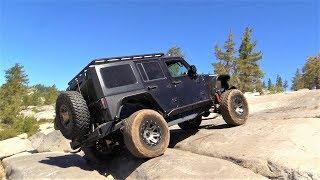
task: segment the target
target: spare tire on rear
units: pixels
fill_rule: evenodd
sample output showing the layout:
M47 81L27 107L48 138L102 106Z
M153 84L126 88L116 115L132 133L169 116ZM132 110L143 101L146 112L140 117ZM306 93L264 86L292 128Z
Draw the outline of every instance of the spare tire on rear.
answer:
M73 91L66 91L60 93L57 99L56 104L56 110L55 127L61 131L65 138L73 140L77 139L81 141L88 133L90 128L90 114L86 102L83 97L79 92Z

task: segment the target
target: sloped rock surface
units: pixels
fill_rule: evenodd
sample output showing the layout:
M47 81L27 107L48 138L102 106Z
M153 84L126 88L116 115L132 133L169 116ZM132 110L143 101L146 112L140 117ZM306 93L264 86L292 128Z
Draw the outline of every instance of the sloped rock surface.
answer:
M242 177L242 179L264 179L264 177L254 173L233 163L223 160L172 149L168 149L164 155L150 160L143 160L135 158L127 152L121 153L115 157L111 157L104 163L88 166L83 158L77 154L73 154L53 152L45 153L37 153L32 155L28 155L15 157L10 157L3 160L4 165L6 169L6 174L9 179L37 179L41 178L50 179L102 179L106 178L111 179L114 177L118 179L179 179L183 178L188 179L212 179L217 177L227 179L233 179L238 177Z
M320 113L320 91L303 91L294 93L265 96L249 99L249 103L252 108L250 117L245 125L237 127L228 127L223 121L221 117L215 120L215 125L203 123L204 125L200 131L191 135L187 139L183 131L179 129L174 130L172 138L181 140L177 140L177 144L171 145L176 148L187 151L208 156L229 160L241 166L249 169L266 177L273 178L304 179L320 179L320 118L316 118ZM264 105L264 109L260 107L255 109L258 104Z

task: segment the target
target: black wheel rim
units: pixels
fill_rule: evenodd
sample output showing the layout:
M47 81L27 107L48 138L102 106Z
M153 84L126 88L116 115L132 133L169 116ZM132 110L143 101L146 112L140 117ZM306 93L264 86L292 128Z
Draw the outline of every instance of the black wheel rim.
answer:
M245 110L244 101L242 97L240 96L235 96L235 98L234 96L232 100L233 108L233 109L237 115L241 117L245 114Z
M64 127L68 127L71 121L71 113L69 111L68 107L65 105L61 105L59 110L59 114L61 123Z
M140 129L140 136L144 143L147 145L151 147L158 145L161 141L162 135L161 127L160 126L156 121L152 120L146 120L142 122Z

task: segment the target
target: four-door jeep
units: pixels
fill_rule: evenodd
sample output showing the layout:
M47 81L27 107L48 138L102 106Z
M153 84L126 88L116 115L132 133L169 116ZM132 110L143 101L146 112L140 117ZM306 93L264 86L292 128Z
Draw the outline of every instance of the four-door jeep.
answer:
M242 93L234 87L230 87L228 83L230 77L226 75L197 75L196 67L188 64L182 57L167 57L160 53L97 59L89 64L69 82L67 91L60 93L56 102L56 109L55 128L60 130L65 137L71 140L71 147L75 149L80 148L91 158L98 158L109 151L113 146L124 143L129 151L137 157L148 158L158 156L164 153L169 143L170 135L168 127L177 124L182 130L190 130L199 128L203 116L208 116L212 110L222 115L227 124L234 126L244 124L248 115L248 104Z

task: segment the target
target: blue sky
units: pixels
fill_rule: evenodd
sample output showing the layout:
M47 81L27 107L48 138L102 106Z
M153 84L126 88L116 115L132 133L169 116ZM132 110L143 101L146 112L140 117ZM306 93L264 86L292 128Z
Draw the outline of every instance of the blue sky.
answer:
M30 80L30 85L41 83L47 85L56 84L59 89L65 89L69 80L77 73L91 60L95 58L112 56L159 52L164 52L172 46L176 45L182 48L190 64L195 64L200 72L207 73L213 71L211 63L215 61L213 48L216 43L222 44L230 31L234 32L238 47L245 26L251 26L254 30L254 37L258 42L257 50L263 51L263 58L260 63L265 75L265 79L270 77L274 80L277 73L290 81L297 67L301 67L307 56L314 55L320 51L320 0L231 0L227 1L219 0L197 0L153 1L133 0L129 1L85 0L76 1L72 0L59 1L55 0L0 0L0 84L4 83L4 70L18 62L24 66Z

